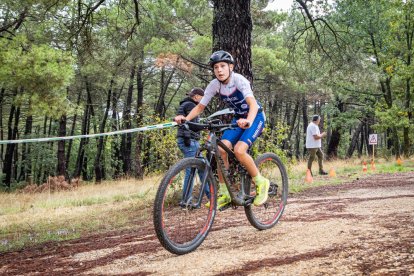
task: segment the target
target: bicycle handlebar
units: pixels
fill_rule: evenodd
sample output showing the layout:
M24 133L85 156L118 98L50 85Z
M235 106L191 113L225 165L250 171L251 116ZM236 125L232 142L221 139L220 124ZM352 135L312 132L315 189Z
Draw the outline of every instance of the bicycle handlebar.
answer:
M236 123L225 124L217 123L214 122L222 122L219 120L213 120L207 123L197 123L189 121L184 122L184 124L185 124L192 128L193 131L207 130L214 131L224 131L224 130L238 127L238 124Z

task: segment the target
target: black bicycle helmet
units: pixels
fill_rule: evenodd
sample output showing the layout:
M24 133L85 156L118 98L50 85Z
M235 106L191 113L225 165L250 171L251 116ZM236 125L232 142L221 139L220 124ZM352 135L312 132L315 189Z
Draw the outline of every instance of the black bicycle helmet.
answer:
M225 51L221 50L215 52L210 56L209 63L209 64L212 68L216 63L221 62L226 62L232 64L234 64L234 60L231 54Z

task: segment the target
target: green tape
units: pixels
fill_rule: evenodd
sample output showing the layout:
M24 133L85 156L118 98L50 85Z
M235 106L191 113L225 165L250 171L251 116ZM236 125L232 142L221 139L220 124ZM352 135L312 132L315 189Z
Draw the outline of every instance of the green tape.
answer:
M177 123L173 122L171 123L167 123L154 125L131 129L116 131L104 133L93 134L83 135L68 136L60 137L38 138L27 139L13 140L2 140L1 139L0 144L14 144L23 143L44 142L57 141L77 139L78 138L92 138L106 136L122 134L128 133L141 132L154 129L159 129L171 127L177 125Z

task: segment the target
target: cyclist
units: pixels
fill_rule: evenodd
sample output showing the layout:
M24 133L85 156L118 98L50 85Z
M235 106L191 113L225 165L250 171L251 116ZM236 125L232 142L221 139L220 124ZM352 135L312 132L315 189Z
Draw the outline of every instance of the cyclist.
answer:
M210 58L209 63L213 70L216 78L209 83L201 100L187 116L180 115L176 116L174 120L178 123L185 121L189 121L201 114L207 105L214 96L218 94L224 103L235 111L235 116L232 122L237 122L238 128L227 130L223 133L221 140L228 148L233 148L237 159L244 165L256 185L256 196L253 203L256 206L262 205L267 201L269 188L270 184L269 180L262 176L254 162L253 158L247 153L248 149L262 132L265 124L265 116L262 107L255 98L252 91L250 83L246 78L237 73L233 72L234 66L234 60L231 54L225 51L220 50L213 53ZM230 203L231 199L222 175L219 174L219 187L217 203L217 207L220 208ZM226 167L229 167L227 154L223 149L219 148Z

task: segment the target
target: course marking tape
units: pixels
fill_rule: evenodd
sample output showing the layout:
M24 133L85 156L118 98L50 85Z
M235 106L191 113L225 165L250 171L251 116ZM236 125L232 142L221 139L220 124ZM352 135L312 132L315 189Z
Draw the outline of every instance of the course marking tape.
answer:
M166 123L148 126L137 128L130 129L103 133L94 134L80 135L69 136L59 137L37 138L26 139L14 140L2 140L1 139L0 144L16 144L20 143L41 142L58 141L65 140L69 140L79 138L91 138L105 136L115 135L120 134L137 132L141 132L149 130L166 128L171 127L177 125L176 121L170 123Z

